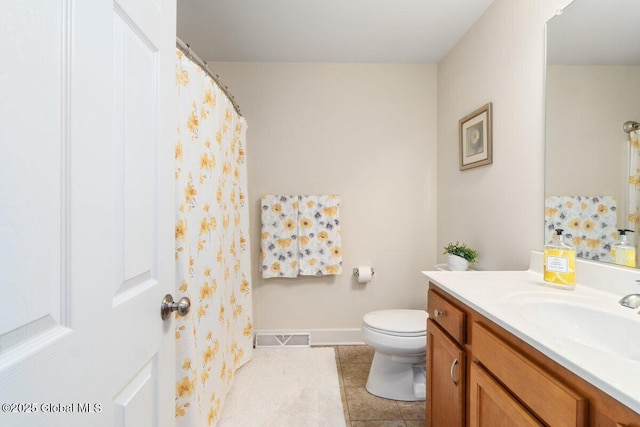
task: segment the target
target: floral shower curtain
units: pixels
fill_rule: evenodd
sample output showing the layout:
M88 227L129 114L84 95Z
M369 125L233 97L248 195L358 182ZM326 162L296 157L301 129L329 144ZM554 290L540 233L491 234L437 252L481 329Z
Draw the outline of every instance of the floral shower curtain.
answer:
M628 238L631 243L639 241L638 234L640 231L640 131L634 130L630 132L629 161L628 210L628 229L633 230L634 234Z
M179 119L175 149L176 209L175 237L176 241L176 275L178 294L188 296L192 303L190 313L184 317L175 317L176 357L176 388L175 405L176 427L200 427L216 425L227 394L232 384L235 371L252 357L252 303L251 294L245 149L246 121L235 112L230 101L206 73L182 53L177 51L176 75Z

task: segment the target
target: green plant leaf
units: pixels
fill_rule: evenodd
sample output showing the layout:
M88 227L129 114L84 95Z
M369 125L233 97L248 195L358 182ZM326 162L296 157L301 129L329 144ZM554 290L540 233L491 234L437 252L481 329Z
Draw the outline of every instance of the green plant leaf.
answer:
M445 246L443 254L449 254L456 255L465 259L471 264L473 264L477 261L478 253L477 251L469 247L464 243L456 242L455 244L451 243Z

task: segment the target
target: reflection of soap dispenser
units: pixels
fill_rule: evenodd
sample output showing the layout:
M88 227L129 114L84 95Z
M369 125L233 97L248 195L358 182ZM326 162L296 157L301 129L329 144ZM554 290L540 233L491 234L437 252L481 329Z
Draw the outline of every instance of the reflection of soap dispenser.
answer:
M553 286L564 289L573 290L575 287L575 249L565 242L562 229L556 229L551 241L544 248L544 280Z
M636 267L636 251L635 246L631 245L627 240L626 232L633 232L633 230L625 229L619 229L619 241L611 246L611 255L614 263L621 265L632 267Z

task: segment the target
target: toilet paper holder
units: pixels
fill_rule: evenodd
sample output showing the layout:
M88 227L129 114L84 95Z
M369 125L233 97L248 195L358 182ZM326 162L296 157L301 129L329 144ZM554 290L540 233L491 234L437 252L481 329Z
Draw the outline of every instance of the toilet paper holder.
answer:
M359 277L359 269L358 267L354 267L353 270L353 277ZM372 277L375 273L375 272L372 266L371 271L371 272Z

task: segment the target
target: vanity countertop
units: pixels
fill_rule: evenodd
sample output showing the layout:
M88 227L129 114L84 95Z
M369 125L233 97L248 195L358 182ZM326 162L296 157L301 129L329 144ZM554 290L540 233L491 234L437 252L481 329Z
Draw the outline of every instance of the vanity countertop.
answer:
M622 295L578 283L574 291L553 288L545 285L540 271L529 270L525 271L471 271L461 272L439 271L423 271L430 281L446 292L524 341L558 363L592 384L640 414L640 318L637 311L620 306L618 302ZM559 307L561 316L563 308L588 307L603 311L631 327L624 330L616 330L600 320L588 320L572 326L576 333L569 328L554 328L552 318L539 319L543 312L539 308L541 302ZM585 341L583 337L589 337L590 331L607 339Z

